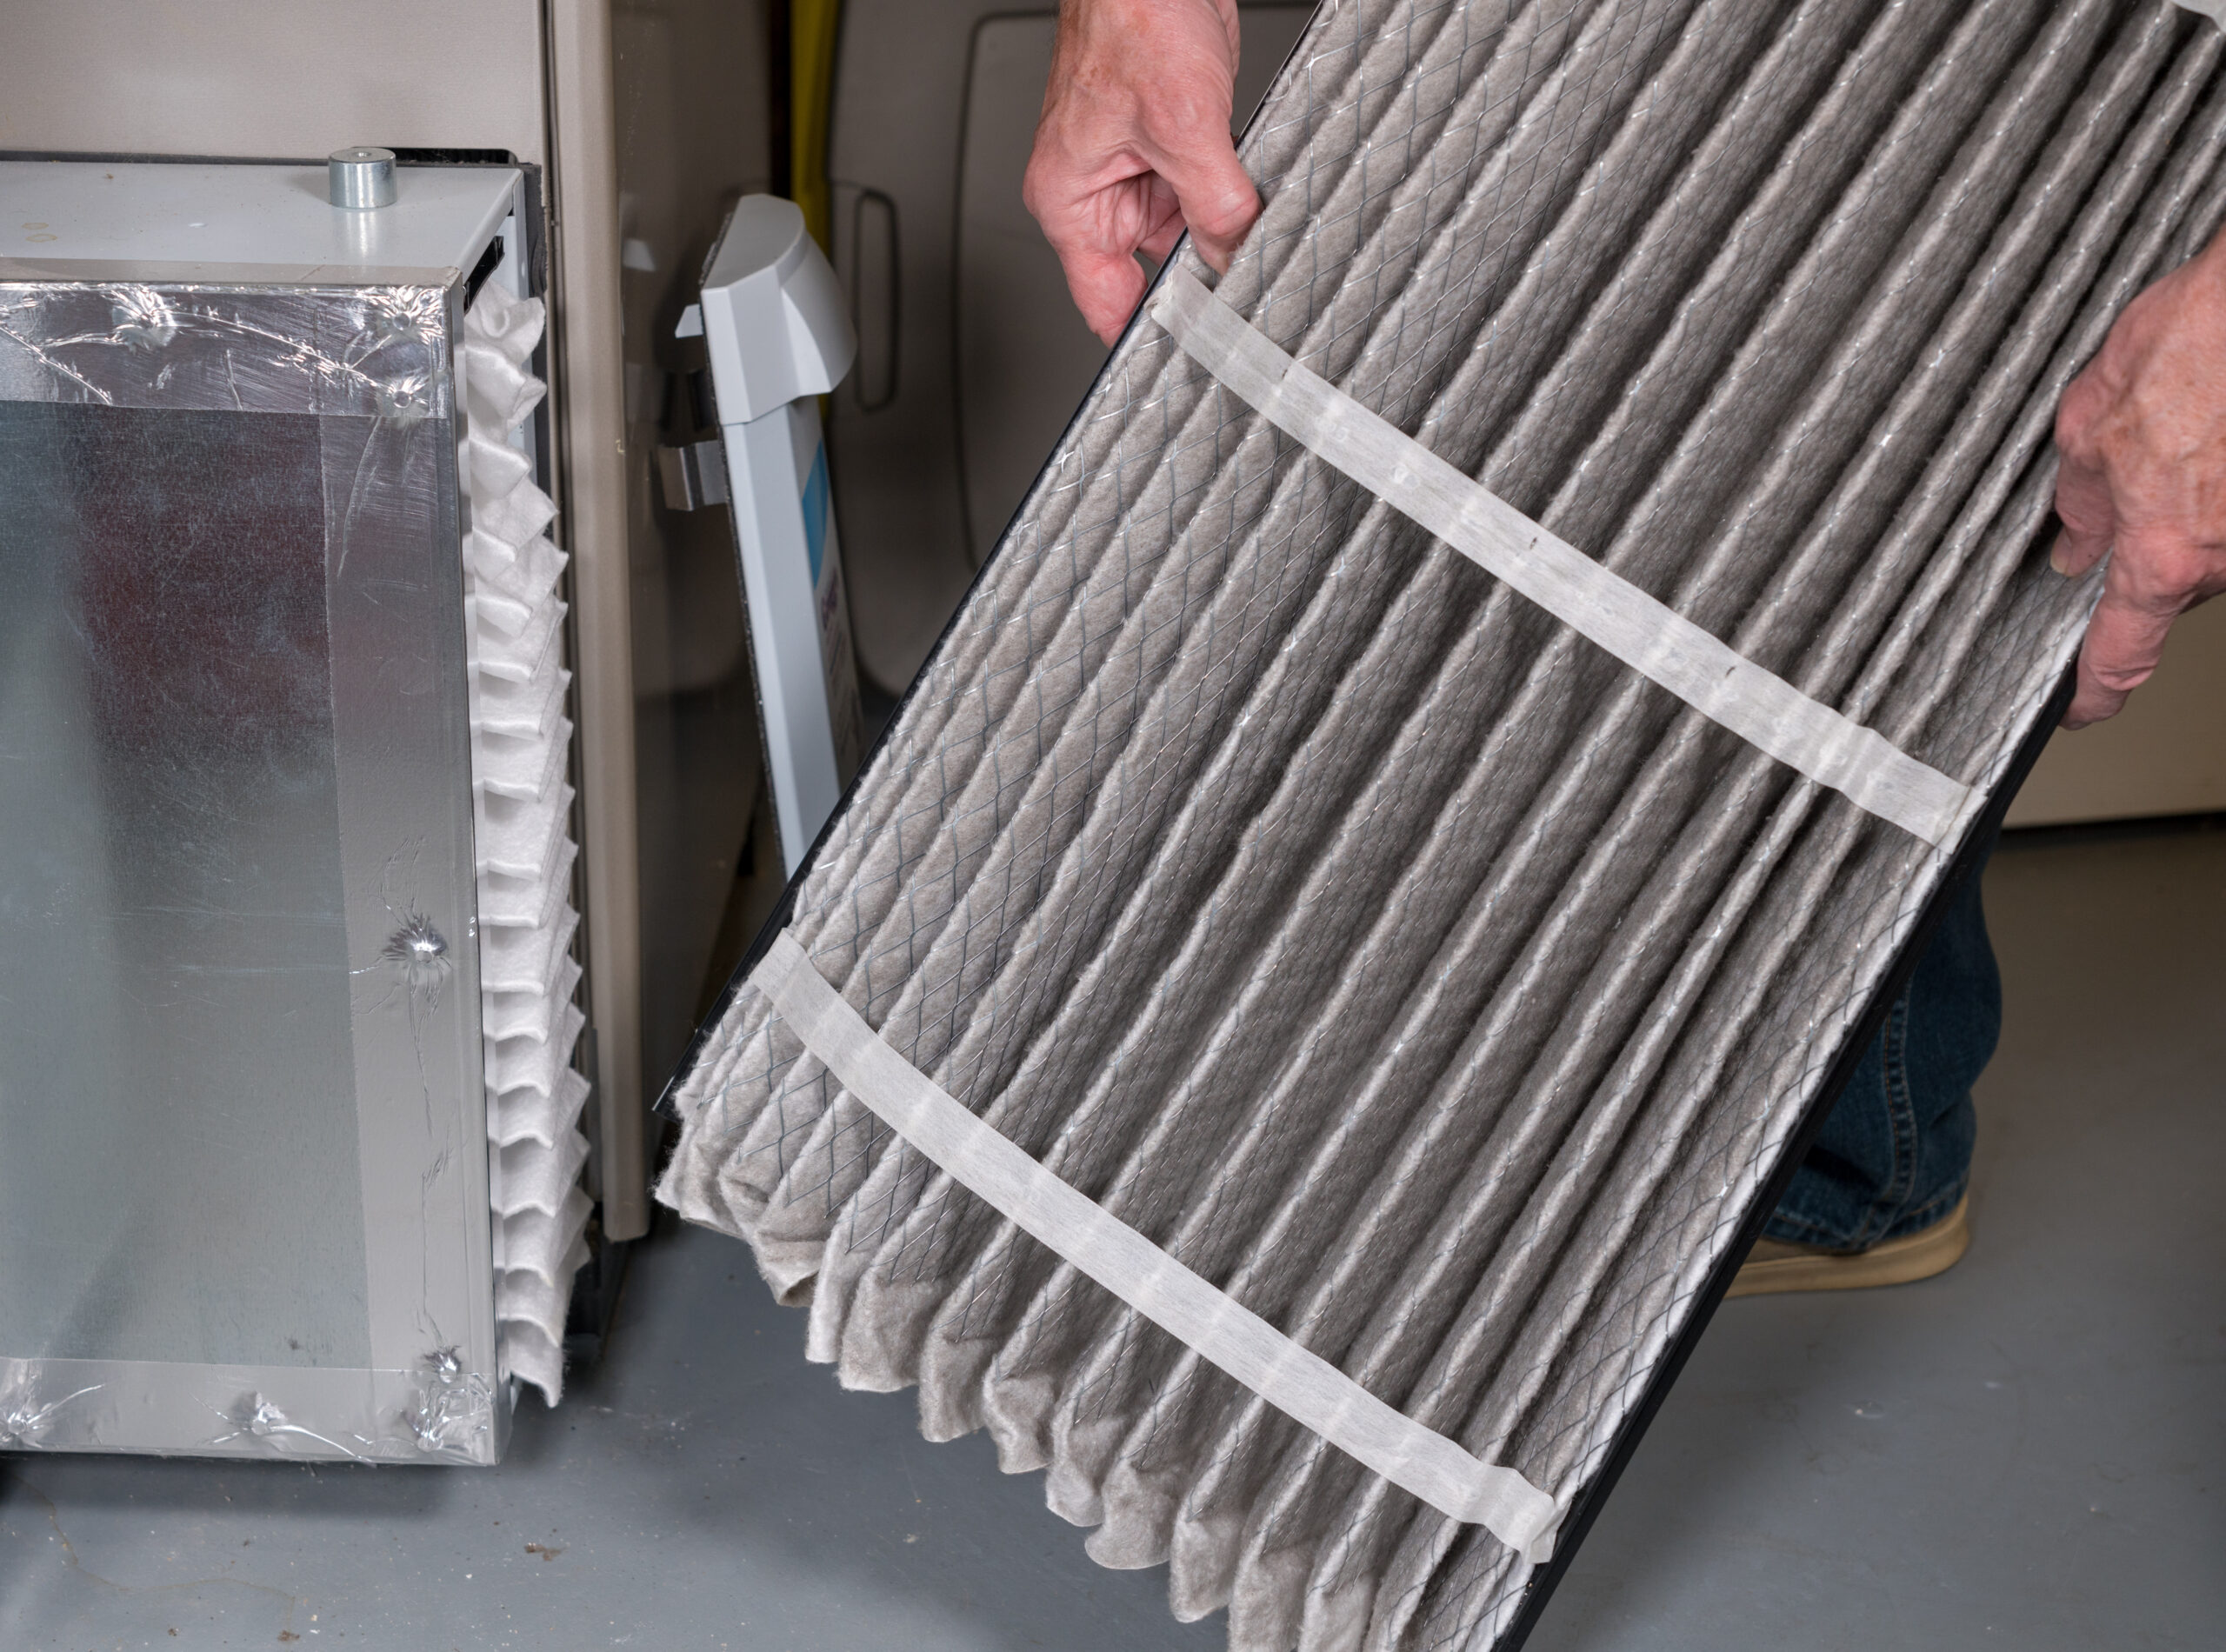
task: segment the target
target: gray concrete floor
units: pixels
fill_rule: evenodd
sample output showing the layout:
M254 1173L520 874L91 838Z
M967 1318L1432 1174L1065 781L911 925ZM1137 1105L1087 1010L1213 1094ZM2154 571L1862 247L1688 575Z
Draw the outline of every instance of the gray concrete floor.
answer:
M2012 843L1989 875L1989 908L2009 989L2005 1049L1983 1085L1973 1252L1942 1279L1889 1293L1738 1301L1721 1311L1531 1642L1543 1650L2226 1647L2226 832L2123 841ZM688 1231L641 1254L610 1353L554 1415L528 1402L506 1462L496 1471L329 1469L75 1457L0 1459L0 1652L340 1645L422 1652L610 1647L799 1652L1086 1652L1219 1648L1218 1622L1178 1626L1166 1616L1162 1574L1103 1572L1083 1555L1082 1535L1044 1510L1036 1476L1003 1477L984 1438L930 1447L915 1433L910 1396L846 1395L801 1358L802 1316L773 1308L738 1246Z
M1532 1639L1533 1652L1623 1652L1626 1649L1923 1649L2226 1648L2226 831L2111 842L2010 841L1988 876L1987 912L2006 981L2004 1045L1980 1085L1971 1251L1945 1276L1896 1290L1741 1299L1723 1305Z

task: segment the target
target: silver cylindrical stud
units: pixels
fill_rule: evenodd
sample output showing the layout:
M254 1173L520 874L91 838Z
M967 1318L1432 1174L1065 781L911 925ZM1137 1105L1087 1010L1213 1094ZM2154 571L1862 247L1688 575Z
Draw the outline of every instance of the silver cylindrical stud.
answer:
M355 146L335 150L329 157L329 200L333 206L359 210L374 209L392 203L397 198L395 154L390 149Z

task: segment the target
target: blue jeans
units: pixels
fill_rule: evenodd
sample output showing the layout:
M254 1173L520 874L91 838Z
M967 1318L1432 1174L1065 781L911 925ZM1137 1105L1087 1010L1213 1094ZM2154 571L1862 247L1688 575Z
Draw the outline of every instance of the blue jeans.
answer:
M1929 1226L1948 1215L1967 1189L1976 1127L1970 1088L1995 1052L2001 1025L2001 982L1982 912L1980 869L1972 870L1843 1096L1831 1110L1764 1230L1773 1239L1840 1250L1858 1250Z

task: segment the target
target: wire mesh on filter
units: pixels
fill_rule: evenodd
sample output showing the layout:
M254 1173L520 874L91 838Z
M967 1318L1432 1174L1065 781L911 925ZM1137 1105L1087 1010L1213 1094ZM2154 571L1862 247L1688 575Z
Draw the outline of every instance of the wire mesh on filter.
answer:
M1256 417L1145 322L1125 338L795 888L787 920L821 972L900 1054L1061 1176L1375 1394L1570 1502L1598 1475L1947 871L1949 859L1770 762L1531 607ZM1967 8L1753 0L1359 0L1317 16L1245 142L1266 211L1217 293L1305 365L1743 654L1961 780L1997 790L2074 649L2096 587L2049 574L2035 543L2049 506L2054 402L2129 297L2217 226L2226 104L2217 30L2157 0L1980 0ZM684 1133L661 1191L688 1216L747 1238L774 1288L810 1308L809 1350L855 1387L917 1385L930 1437L989 1427L1008 1469L1047 1469L1049 1499L1110 1566L1168 1565L1178 1616L1226 1608L1235 1648L1490 1646L1516 1622L1530 1568L1488 1534L1422 1506L1246 1392L936 1172L836 1083L755 992L737 993L676 1089Z

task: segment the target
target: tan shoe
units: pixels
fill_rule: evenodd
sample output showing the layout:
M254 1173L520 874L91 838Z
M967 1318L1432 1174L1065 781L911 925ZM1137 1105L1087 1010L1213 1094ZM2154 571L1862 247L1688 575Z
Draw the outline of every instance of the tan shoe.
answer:
M1963 1256L1970 1241L1967 1194L1943 1218L1928 1227L1860 1251L1848 1253L1763 1238L1756 1242L1727 1294L1727 1297L1789 1292L1871 1288L1916 1282L1943 1272Z

